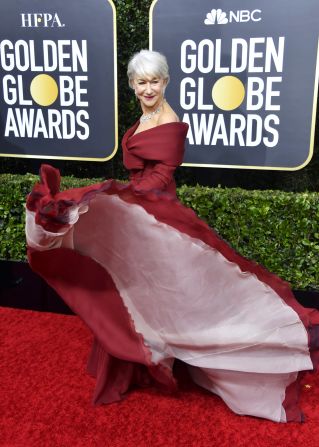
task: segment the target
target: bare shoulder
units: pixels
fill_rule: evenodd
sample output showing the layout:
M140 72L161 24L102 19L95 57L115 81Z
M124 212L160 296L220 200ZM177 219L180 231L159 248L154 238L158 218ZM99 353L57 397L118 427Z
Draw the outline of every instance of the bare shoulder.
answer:
M179 119L177 115L173 112L174 113L164 113L159 117L158 122L157 124L159 125L168 123L179 122Z
M177 115L171 107L166 103L165 106L164 110L163 110L158 119L157 125L159 125L169 123L178 122L180 121Z

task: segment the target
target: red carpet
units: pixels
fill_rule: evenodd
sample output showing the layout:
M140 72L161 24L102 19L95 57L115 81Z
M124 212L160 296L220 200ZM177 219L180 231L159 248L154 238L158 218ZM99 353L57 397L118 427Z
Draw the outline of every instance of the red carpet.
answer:
M134 390L124 402L100 407L92 407L91 400L95 381L85 373L86 358L90 344L90 334L78 317L0 308L0 397L0 446L11 447L93 447L115 446L136 447L179 446L210 447L214 446L237 447L243 446L256 447L273 446L292 447L317 447L319 443L319 375L308 375L304 378L302 390L302 405L307 419L305 423L278 424L250 417L241 417L233 414L219 398L185 382L180 392L174 396L164 396L152 389Z

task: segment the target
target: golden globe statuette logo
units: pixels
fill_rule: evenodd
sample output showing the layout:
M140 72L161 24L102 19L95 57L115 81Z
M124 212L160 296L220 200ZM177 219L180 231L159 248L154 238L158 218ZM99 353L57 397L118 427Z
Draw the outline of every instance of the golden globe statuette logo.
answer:
M226 111L230 111L236 109L241 105L244 100L245 96L245 88L241 80L234 76L225 76L216 81L212 89L212 98L216 106L221 109Z
M35 102L41 106L49 106L53 104L56 100L58 96L58 86L54 78L46 74L40 74L35 77L32 81L30 87L30 93L32 98Z

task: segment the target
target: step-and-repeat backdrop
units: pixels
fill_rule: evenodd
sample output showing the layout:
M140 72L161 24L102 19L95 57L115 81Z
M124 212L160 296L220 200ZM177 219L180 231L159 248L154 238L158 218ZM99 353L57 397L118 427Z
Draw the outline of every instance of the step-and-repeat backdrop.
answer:
M0 156L106 161L114 156L117 148L117 86L116 59L116 21L114 4L108 0L29 0L25 2L2 0L0 10Z
M318 77L318 30L319 0L240 0L173 0L154 0L150 12L150 47L163 53L167 56L171 72L171 81L167 91L168 100L184 122L190 123L184 166L207 166L291 170L301 169L309 162L313 154Z
M313 154L318 78L318 28L319 2L315 0L253 0L199 0L154 0L150 10L150 47L167 55L171 71L171 83L167 90L168 99L182 120L190 124L184 165L293 170L301 169L309 162ZM0 6L0 156L50 158L105 161L113 157L117 148L116 11L111 0L54 0L15 2L4 0Z

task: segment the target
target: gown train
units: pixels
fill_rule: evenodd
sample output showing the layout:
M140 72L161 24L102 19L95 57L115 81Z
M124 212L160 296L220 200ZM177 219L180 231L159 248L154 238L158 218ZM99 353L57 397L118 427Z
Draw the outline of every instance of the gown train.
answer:
M316 368L318 361L319 333L319 314L316 310L303 308L295 299L288 284L262 267L238 254L190 209L185 207L171 194L154 190L146 192L140 191L112 180L82 188L59 192L60 173L52 167L44 165L41 170L41 183L37 184L28 198L26 231L28 244L28 256L31 267L43 277L84 321L93 332L94 340L87 370L97 378L94 400L96 404L113 402L122 398L132 385L147 386L151 384L171 393L178 386L172 372L174 360L178 359L187 364L193 380L201 386L219 395L234 412L266 418L275 421L301 421L303 417L298 405L299 382L302 372Z

